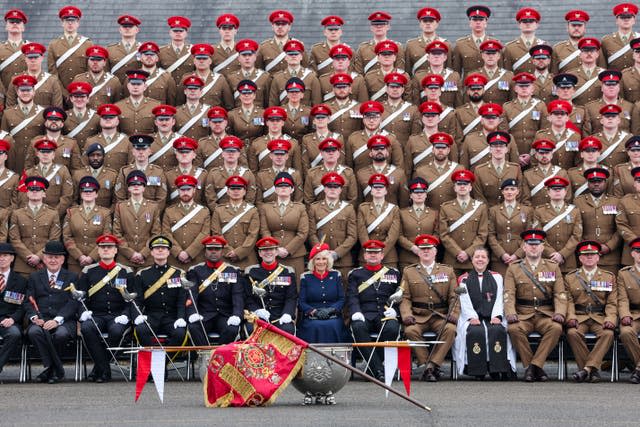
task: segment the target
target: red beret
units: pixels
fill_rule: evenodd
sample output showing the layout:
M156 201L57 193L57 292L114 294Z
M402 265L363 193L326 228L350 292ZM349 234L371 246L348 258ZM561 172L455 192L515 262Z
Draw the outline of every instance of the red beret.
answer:
M568 187L571 183L566 179L562 177L558 176L553 176L544 181L544 185L549 188L556 187Z
M381 241L377 240L368 240L362 244L362 246L366 252L381 252L385 247L385 243Z
M201 244L207 248L221 248L227 245L227 242L223 236L215 235L211 236L208 236L201 240Z
M330 82L332 86L346 85L350 85L353 83L353 79L349 74L345 73L336 73L330 77Z
M310 111L310 115L314 116L321 115L329 116L333 113L332 112L329 106L325 104L317 104L312 107Z
M11 10L7 11L4 17L5 21L9 20L10 19L16 19L21 20L25 25L28 21L27 15L21 10L17 9L9 9Z
M425 101L419 106L419 110L421 114L441 114L443 110L442 106L436 102L430 101Z
M55 141L44 138L35 142L34 147L37 150L50 150L52 151L57 149L58 147L57 143Z
M281 153L288 153L291 149L291 144L289 140L283 139L273 139L267 143L267 147L270 152L276 153L280 152Z
M427 44L425 48L425 52L430 53L441 51L441 52L448 53L449 49L447 44L438 40L435 40Z
M484 87L488 81L486 77L484 75L476 73L472 73L474 74L470 74L465 78L464 83L464 85L468 87L473 86L480 86Z
M225 186L228 187L242 187L246 188L248 187L248 183L246 179L244 177L236 175L235 175L228 177L225 182Z
M437 87L435 86L441 87L444 85L445 81L443 76L439 74L428 74L423 77L421 81L421 85L423 88L428 87Z
M111 234L103 234L98 237L97 236L96 242L98 246L112 246L117 245L120 243L119 239L115 236Z
M600 41L596 38L590 37L582 37L578 42L578 49L591 48L600 49L601 45Z
M565 15L565 20L569 22L580 22L584 23L589 21L590 17L588 13L582 10L569 10Z
M191 88L197 87L195 88L202 88L205 84L203 80L200 77L196 75L190 75L192 76L188 76L183 80L182 84L186 87Z
M426 8L423 8L418 11L416 16L418 20L422 20L424 18L431 18L437 21L441 21L441 16L438 10L434 8L428 7L424 7Z
M219 146L222 149L234 148L238 150L242 149L244 145L243 141L239 138L235 136L231 135L227 136L226 136L220 141Z
M117 19L117 23L122 26L127 25L137 26L141 25L141 20L138 18L134 16L130 15L122 15Z
M541 139L534 141L532 144L532 148L537 151L552 151L555 149L556 145L554 141L547 139Z
M607 104L603 106L599 109L599 114L604 115L617 115L621 113L622 109L619 105L615 104Z
M317 254L321 252L330 250L329 244L325 243L318 243L311 248L309 255L309 259L313 259Z
M361 114L373 113L377 113L382 114L384 111L384 107L380 102L376 101L367 101L363 103L360 106L359 110Z
M237 42L235 46L235 50L239 53L256 53L259 48L259 44L255 40L249 39L242 39Z
M215 50L213 46L209 44L203 43L199 43L201 44L194 44L191 48L190 53L195 56L213 56Z
M617 17L617 16L622 15L633 15L633 16L637 15L638 11L638 7L635 5L631 3L622 3L613 7L613 15Z
M464 182L473 183L475 180L475 175L470 170L462 169L463 170L458 170L454 172L451 176L451 180L454 182Z
M158 45L154 42L152 41L148 41L141 44L138 49L138 52L142 53L149 52L153 52L157 54L160 50Z
M532 19L536 21L540 21L541 20L541 16L539 12L535 9L531 7L524 7L519 10L516 14L516 21L520 21L524 19Z
M29 75L19 75L15 77L14 77L12 81L12 84L17 87L29 86L32 87L36 85L37 81L36 77Z
M220 106L214 106L209 109L207 113L207 117L210 119L220 119L227 120L228 118L228 114L225 108L224 108Z
M570 115L573 109L572 105L568 101L562 100L554 100L550 102L549 102L547 106L547 111L548 113L552 113L556 111L562 111Z
M511 79L518 85L525 85L532 84L536 79L536 78L533 74L526 72L521 72L517 74Z
M350 58L354 57L353 56L353 52L351 48L347 45L345 44L338 44L330 48L329 55L332 59L333 58L340 56L344 56Z
M290 39L289 41L284 44L283 49L284 52L299 52L301 53L305 51L304 45L301 41L293 39Z
M450 134L442 132L437 132L429 136L429 142L433 145L443 145L452 146L454 142L453 138Z
M492 103L485 103L478 108L478 114L481 116L499 116L503 113L503 109L501 105L500 104Z
M88 48L87 48L85 52L85 56L90 58L93 57L98 57L103 59L107 59L109 58L109 54L107 49L99 45L94 45Z
M395 72L391 72L393 73L389 73L384 77L384 81L387 85L391 85L391 84L404 86L408 83L408 79L404 74Z
M25 55L39 55L43 56L46 51L46 47L43 45L39 43L32 42L30 43L26 43L21 46L21 52Z
M334 15L331 15L327 16L321 20L321 25L327 27L339 27L344 25L344 21L340 16Z
M4 151L7 152L10 150L11 146L10 142L6 140L2 139L0 139L0 151Z
M579 151L583 151L590 148L593 149L602 150L603 146L601 140L594 136L587 136L581 140L578 146Z
M504 131L493 131L488 134L486 138L489 145L500 144L509 144L511 140L511 137L509 133Z
M376 11L369 15L368 20L374 22L387 22L391 20L392 20L392 16L388 13L383 11Z
M378 173L374 173L369 177L368 181L368 185L370 186L379 185L383 185L387 188L390 184L390 182L387 176L383 174Z
M486 40L480 44L479 49L480 51L485 52L495 52L500 51L504 48L501 42L497 40Z
M265 120L274 119L279 119L286 120L288 116L284 108L277 106L273 106L265 109L263 113L263 117Z
M432 248L436 247L440 244L440 240L436 237L432 235L428 234L422 234L415 237L414 244L420 248Z
M343 145L338 139L332 138L327 138L323 140L318 144L318 149L322 151L329 148L334 148L339 150Z
M367 148L372 149L370 148L382 146L383 147L388 147L390 146L390 142L389 138L384 135L373 135L368 139L367 144Z
M390 53L397 54L399 49L397 44L394 42L390 40L386 40L384 41L378 42L374 48L374 50L376 54L385 53Z
M188 187L192 187L194 188L198 186L198 180L194 176L188 175L180 175L174 180L174 184L177 188Z

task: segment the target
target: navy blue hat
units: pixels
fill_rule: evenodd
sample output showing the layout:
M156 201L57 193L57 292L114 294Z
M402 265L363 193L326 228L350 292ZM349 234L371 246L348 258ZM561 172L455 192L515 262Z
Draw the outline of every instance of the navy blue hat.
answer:
M638 149L640 148L640 136L634 135L629 138L625 143L625 148L628 150L635 149L633 150Z
M501 184L500 188L501 190L505 188L506 187L516 187L518 186L518 182L516 179L510 178L512 179L505 179Z
M279 186L286 186L295 187L294 183L293 178L289 173L285 172L282 172L278 173L274 181L274 186L278 187Z
M41 176L30 176L25 179L25 185L28 190L45 190L49 188L49 183L47 179Z
M86 155L88 156L97 151L99 151L103 154L105 154L104 147L99 143L91 143L86 149Z
M408 184L409 191L412 193L425 193L427 190L429 185L428 183L424 178L420 177L415 177L417 178L412 179Z
M79 184L79 188L81 192L89 192L96 191L96 192L100 189L100 185L97 179L92 176L85 176L80 179Z
M133 170L127 175L126 180L127 186L134 185L142 185L146 186L147 184L147 178L143 171L137 170Z
M49 240L45 245L43 251L44 254L53 255L66 255L66 251L64 246L62 242L58 240Z
M134 148L148 148L153 142L154 138L149 135L138 134L134 135L130 135L129 140L132 144Z
M67 114L62 108L54 106L49 106L44 109L42 113L44 119L57 120L65 121L67 118Z
M575 75L567 73L562 73L554 76L553 82L557 87L564 88L574 87L578 84L578 79Z
M286 82L285 86L285 90L288 92L304 92L306 88L305 84L303 80L297 77L292 77Z
M247 80L241 80L237 85L237 91L242 94L255 93L258 89L256 84L254 81L246 79Z
M12 244L7 242L0 242L0 254L14 254L15 256L15 250Z

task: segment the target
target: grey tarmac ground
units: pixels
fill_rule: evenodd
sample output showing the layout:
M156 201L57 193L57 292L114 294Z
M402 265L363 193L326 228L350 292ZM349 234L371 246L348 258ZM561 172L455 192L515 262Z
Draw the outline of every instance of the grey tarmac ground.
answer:
M333 406L301 406L302 396L292 385L286 389L274 405L266 408L242 408L208 409L203 404L202 384L196 381L182 382L173 379L166 383L164 404L160 403L153 384L148 383L138 403L134 403L134 383L118 380L104 384L66 382L54 385L30 383L16 384L17 368L8 365L0 377L1 426L180 426L402 426L633 426L639 425L639 386L627 383L628 374L622 374L618 383L576 384L570 381L528 384L521 382L500 382L445 379L436 384L413 381L411 396L432 408L431 414L393 395L386 399L382 389L361 380L352 380L336 396L337 404ZM555 367L551 363L546 371L555 374ZM394 382L393 387L402 389L402 383ZM572 373L576 368L570 364L567 372ZM33 377L39 373L38 367L34 366ZM69 365L67 375L73 375Z

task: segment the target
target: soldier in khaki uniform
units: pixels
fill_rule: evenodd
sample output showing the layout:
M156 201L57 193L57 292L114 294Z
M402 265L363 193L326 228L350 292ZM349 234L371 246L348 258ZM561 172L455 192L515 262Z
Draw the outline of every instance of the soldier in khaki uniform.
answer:
M457 123L455 128L456 132L452 134L457 144L461 144L462 140L473 131L477 131L481 129L480 123L481 117L478 112L479 109L483 104L484 87L488 80L483 74L468 74L464 81L465 89L465 96L469 101L455 109L455 116Z
M404 85L409 84L410 76L404 70L395 66L395 59L398 54L398 47L394 42L388 41L382 41L377 44L374 49L378 59L379 67L368 72L363 76L370 100L383 102L387 97L387 83L386 79L389 74L399 74L403 76L405 81ZM403 99L410 99L412 94L411 85L407 89L403 94Z
M67 137L75 139L81 154L84 149L87 139L99 133L100 116L96 114L96 110L88 107L89 96L92 90L92 86L86 82L72 82L67 88L69 95L69 101L72 106L69 110L66 110L67 118L64 123L63 132Z
M498 129L502 120L501 115L503 111L499 104L488 103L482 105L479 109L481 129L470 133L463 141L460 147L460 163L472 170L482 163L489 160L490 156L490 150L488 142L496 138L506 141L510 141L511 137L509 133ZM519 154L516 144L509 144L506 156L507 161L518 164L519 160Z
M598 58L600 54L601 45L599 39L588 37L583 37L578 43L578 48L580 51L580 66L568 71L568 73L575 75L578 80L576 87L576 91L573 97L573 102L578 105L585 105L589 102L598 99L602 96L601 83L598 78L599 75L604 69L598 66Z
M310 121L310 113L311 109L309 106L302 103L302 99L305 93L305 83L300 79L296 77L292 77L285 83L285 89L287 96L283 106L287 114L287 118L284 123L283 132L300 142L304 135L310 132L312 128Z
M334 260L334 268L340 271L343 278L343 284L345 284L348 273L354 266L351 250L357 242L358 237L357 233L356 214L353 204L344 201L343 191L346 181L342 175L334 171L323 174L320 183L324 188L323 192L324 197L308 205L309 227L309 244L316 245L321 241L327 244Z
M211 233L215 235L223 235L229 244L224 248L223 256L227 261L243 269L258 262L254 249L260 230L260 218L258 210L254 205L245 200L249 183L242 176L230 176L225 183L227 189L228 199L226 203L218 205L214 211L211 220Z
M430 184L427 190L427 198L426 205L431 208L437 210L445 202L455 198L454 185L450 178L455 171L464 169L464 167L455 162L450 160L453 138L438 134L438 136L429 139L433 147L433 159L426 163L415 169L412 175L413 178L422 177Z
M633 260L630 254L630 249L627 245L640 235L640 217L637 213L640 209L640 167L635 167L628 173L633 177L634 188L634 192L627 194L621 198L618 207L618 212L616 215L616 221L617 229L624 242L621 265L630 265Z
M194 63L195 69L187 73L180 78L177 92L176 103L177 105L185 103L190 98L189 94L186 90L187 86L186 82L191 82L193 87L193 81L186 80L192 76L197 76L202 82L200 89L199 99L201 103L210 106L223 106L228 109L234 107L233 94L231 88L228 82L222 74L211 70L214 51L214 47L208 44L194 44L191 49L191 53L194 58Z
M631 127L632 113L635 108L634 104L620 97L621 88L620 83L622 73L615 70L605 70L599 73L598 77L602 85L602 98L592 101L585 105L585 131L589 134L595 134L601 131L603 127L603 123L601 123L602 114L599 110L608 105L615 105L620 108L620 118L619 129L629 131Z
M277 238L280 244L277 250L279 259L295 270L297 275L301 274L304 270L304 259L306 252L305 244L309 231L309 221L305 205L291 200L295 184L291 175L285 172L281 172L276 177L274 183L277 199L272 203L265 203L258 208L260 213L260 236L265 237L269 236Z
M271 160L268 156L269 151L268 147L268 143L273 140L283 139L288 141L291 145L289 157L286 165L299 171L302 169L300 145L296 140L283 133L284 124L288 116L284 108L276 106L265 109L263 113L263 119L267 129L266 135L261 137L255 138L248 147L247 155L247 159L250 170L255 173L260 170L271 166Z
M152 136L146 135L132 135L129 140L133 148L133 163L122 167L119 172L115 187L115 201L123 202L127 199L129 175L135 171L142 172L145 177L144 187L144 198L155 203L160 212L164 209L167 197L167 189L166 176L162 168L149 162L151 151L150 146L153 140Z
M119 78L107 71L106 67L109 56L108 49L98 45L93 45L86 50L85 54L87 58L87 72L73 76L73 82L86 82L90 84L92 88L89 94L89 107L96 108L104 104L114 103L123 98L123 89L122 84Z
M368 152L368 156L371 160L372 164L361 168L356 173L356 179L363 199L371 202L373 193L370 181L372 176L381 174L385 176L388 182L386 200L391 203L403 208L409 206L409 199L406 174L404 170L389 163L389 149L390 143L389 139L381 135L377 135L370 138L367 144Z
M405 74L395 73L389 73L384 77L387 99L382 102L384 109L380 129L386 130L394 135L402 146L405 147L410 136L419 133L421 129L421 115L417 107L410 102L402 100L409 83Z
M149 74L146 80L144 96L155 100L162 104L176 105L177 89L177 84L170 72L158 65L160 48L156 43L148 41L139 46L138 51L140 55L141 70ZM124 95L129 95L127 88L125 88Z
M501 67L501 53L504 46L497 40L486 40L479 46L483 63L481 67L472 71L472 74L479 74L485 76L487 83L485 83L483 97L484 101L489 102L496 103L501 105L515 97L513 80L514 72Z
M110 208L97 205L97 200L100 184L97 179L91 176L85 176L77 182L80 194L81 203L71 207L67 210L62 229L62 239L69 256L67 260L69 270L79 273L84 267L94 263L99 259L97 249L96 238L103 234L111 233L112 221Z
M273 37L265 40L261 43L257 55L257 67L264 70L272 75L287 68L284 59L287 54L283 51L283 47L288 41L293 40L290 35L291 27L294 21L294 17L288 10L275 10L269 16L269 20L272 26L273 33ZM308 61L304 56L301 65L306 67Z
M119 262L132 267L150 266L152 261L147 243L151 237L160 234L161 230L160 213L159 205L155 202L144 197L145 188L147 184L147 178L142 170L132 170L126 177L126 184L130 197L126 200L117 203L114 210L113 233L121 243L118 252Z
M568 297L566 325L567 340L573 352L579 370L572 375L574 381L581 382L587 381L594 383L601 382L599 371L604 357L613 343L614 337L614 331L617 321L617 286L615 274L600 268L598 264L600 256L601 245L596 241L585 240L579 243L576 249L582 267L566 274L565 278L566 292ZM588 348L584 336L588 332L595 333L597 340L590 352Z
M135 16L129 15L121 15L117 20L119 27L118 29L121 39L118 43L114 43L107 45L110 72L118 77L121 82L124 82L126 77L125 71L128 69L139 69L141 65L139 62L137 55L140 43L135 39L140 30L141 20Z
M547 105L548 119L551 125L550 127L537 132L534 138L535 141L544 139L552 141L555 145L553 154L552 163L561 167L567 170L576 165L576 154L579 150L580 134L571 124L569 116L572 111L572 107L569 102L562 100L554 100Z
M600 167L608 169L608 167L599 163L598 160L601 155L602 149L602 144L599 139L593 136L589 136L582 139L579 145L580 155L582 161L579 165L568 170L569 178L575 198L585 193L588 193L588 186L587 181L584 176L584 172L588 169L593 168Z
M608 169L597 167L584 170L584 176L587 181L588 191L584 194L574 199L574 203L582 218L583 227L582 240L597 241L600 245L600 258L598 264L611 273L616 274L620 264L622 239L616 230L616 216L618 212L619 198L605 194L610 173Z
M444 143L451 146L450 155L450 160L458 161L458 150L452 135L444 132L439 129L439 115L442 114L442 107L437 103L430 101L426 101L420 105L421 120L423 127L421 132L410 136L404 148L404 164L409 176L413 176L414 172L434 159L433 149L433 143L436 142Z
M104 165L105 159L105 151L103 146L99 143L93 143L88 145L85 151L87 166L73 172L72 177L74 184L74 188L80 190L79 184L82 179L88 176L93 177L99 184L95 201L95 205L107 208L111 211L113 206L114 190L118 172ZM74 202L78 202L79 197L76 192L73 198Z
M633 259L633 265L628 266L621 269L617 276L617 283L618 299L617 303L618 313L620 320L620 340L624 346L635 367L630 378L630 382L634 384L640 384L640 344L638 340L638 334L640 331L640 238L636 238L629 243L631 255Z
M3 63L4 68L0 72L0 79L6 88L11 82L12 77L17 74L22 74L26 71L26 66L21 54L21 46L28 41L22 39L28 19L27 15L20 9L10 9L4 14L5 28L7 32L7 40L0 42L0 63Z
M199 185L197 177L189 175L180 175L175 179L174 184L179 193L179 201L166 209L162 219L162 233L170 238L172 244L170 257L172 265L177 265L186 269L204 260L203 248L200 241L208 235L210 224L210 214L207 208L195 201L196 189Z
M214 46L215 50L212 57L213 72L221 74L225 77L239 70L240 66L238 59L238 54L235 50L236 45L235 40L240 24L240 20L235 14L225 13L218 16L216 20L216 25L220 38L220 42Z
M510 141L503 133L499 132L490 133L487 139L489 147L489 160L478 165L474 170L475 178L472 188L472 194L473 198L487 204L489 208L502 202L501 184L504 180L511 179L517 181L519 188L518 201L525 204L529 204L528 188L524 187L522 183L523 181L522 171L517 163L506 161L506 155Z
M341 200L345 200L355 206L359 196L357 183L355 175L352 169L340 163L342 143L338 140L333 138L326 138L318 144L319 155L321 159L318 165L308 170L307 175L304 181L304 200L307 205L324 198L324 187L322 181L327 173L335 173L341 176L343 181L340 194Z
M319 80L324 103L335 99L334 87L331 82L334 75L339 74L349 75L352 81L351 93L354 99L360 102L364 102L368 100L369 96L365 82L364 77L356 72L352 71L351 62L353 55L352 49L347 44L337 44L330 49L329 54L332 61L332 72L319 76Z
M232 176L239 176L246 180L248 184L246 189L245 200L249 203L255 204L257 188L255 175L246 166L240 164L240 160L243 144L239 138L232 136L226 136L220 142L220 146L222 161L220 165L209 169L205 183L204 197L207 205L212 212L218 204L225 204L228 200L228 189L226 185L227 179Z
M613 104L607 104L600 108L599 112L600 120L602 127L601 131L593 134L593 136L599 139L602 143L602 151L597 160L611 169L616 165L626 162L628 159L627 153L624 147L624 143L632 136L629 132L621 128L621 119L623 112L620 106Z
M24 207L13 210L10 215L9 226L9 241L15 248L17 254L13 268L16 272L26 276L42 266L42 251L46 243L51 240L59 240L61 236L60 216L56 210L44 204L45 192L49 184L45 178L38 176L25 178L25 184L27 191L27 202Z
M429 59L428 65L415 73L412 82L413 100L416 104L429 98L428 91L424 90L427 85L425 82L433 82L428 76L436 75L441 77L440 92L439 100L444 104L451 107L456 107L462 104L463 93L461 85L462 81L459 73L446 66L448 56L449 48L446 42L440 41L433 41L426 46L425 51Z
M384 242L383 255L383 263L388 266L396 267L398 262L398 258L396 246L400 231L399 210L398 206L386 200L390 183L386 175L380 174L373 174L369 179L368 183L371 188L371 202L361 202L357 209L357 218L358 238L361 245L370 240L378 240ZM364 249L361 249L359 259L361 263L364 259Z
M631 103L635 103L640 100L640 38L635 38L628 42L633 52L633 65L622 70L622 77L620 81L621 87L620 93L623 98Z
M567 23L567 31L569 39L556 43L553 47L552 62L551 69L554 74L563 73L580 65L579 54L579 50L577 46L579 40L585 36L587 23L590 19L589 14L583 10L575 9L567 12L564 18Z
M178 204L180 192L175 183L178 177L182 175L186 175L193 176L197 181L193 198L196 203L204 204L205 200L204 193L205 184L208 177L208 172L204 169L194 165L198 143L192 139L182 137L173 142L173 150L177 161L177 165L174 169L165 170L165 174L167 181L168 205Z
M541 16L537 10L531 7L523 7L516 13L515 18L518 23L520 31L519 37L507 43L504 48L502 61L504 68L511 71L515 74L525 72L530 73L534 73L534 68L529 50L533 45L545 43L544 41L536 37L536 30L538 29Z
M2 130L10 134L14 141L13 149L9 154L7 166L15 172L20 172L24 170L24 163L27 149L32 139L42 133L42 126L44 122L42 115L43 108L37 105L33 102L34 96L34 87L38 81L32 76L22 75L14 78L12 83L17 87L18 101L16 106L7 109L3 112L1 126Z
M84 55L85 51L93 44L89 38L78 34L82 13L80 9L74 6L66 6L60 10L58 15L61 21L63 31L63 35L54 39L49 43L47 60L48 70L51 74L57 76L62 84L65 89L75 76L86 71L87 65Z
M329 118L332 114L332 110L325 104L319 104L312 107L309 113L310 117L312 131L303 136L301 140L301 155L303 174L308 175L310 169L318 166L323 163L322 151L318 145L325 140L330 139L337 140L340 144L338 151L338 163L343 164L347 161L343 150L344 140L341 134L329 130L328 126Z
M314 44L310 52L309 59L309 68L313 69L318 77L327 74L331 74L334 72L333 59L330 53L331 49L337 45L341 45L342 28L344 21L340 16L334 15L330 15L323 18L320 23L324 28L323 33L325 40Z
M43 107L53 105L62 107L63 99L63 88L60 81L56 76L45 71L42 67L42 63L46 49L44 46L38 43L25 43L21 48L26 65L25 74L37 78L37 86L35 90L34 102ZM6 87L6 106L11 106L16 105L17 101L16 85L12 83Z
M408 183L409 195L411 202L410 206L400 210L400 223L401 227L398 240L398 248L399 266L401 270L418 261L419 248L414 242L419 235L427 233L433 235L437 235L438 220L438 213L437 209L432 209L425 205L427 194L428 184L425 179L419 177L413 179Z
M373 39L360 43L354 57L353 68L359 75L364 75L371 71L377 70L380 66L379 62L378 54L375 50L376 45L381 42L390 42L397 46L394 68L404 69L404 51L400 43L394 41L387 38L387 34L390 28L391 15L383 11L376 11L369 15L368 19L370 23L370 30L373 36Z
M228 116L230 133L240 138L244 141L245 145L249 145L250 142L264 133L264 128L265 122L263 117L264 113L263 108L255 104L256 94L258 86L251 80L241 80L237 85L236 90L239 94L240 105L236 108L229 112Z
M312 69L301 66L304 53L304 47L303 43L297 40L290 40L283 45L283 50L286 54L285 58L286 66L283 70L272 74L273 78L270 85L269 98L269 105L284 105L287 95L286 84L292 77L296 77L303 81L305 88L301 103L309 106L319 104L322 100L322 95L319 81Z
M173 144L179 140L186 138L191 141L196 142L192 139L181 135L181 134L174 132L176 108L170 105L160 104L152 109L152 113L154 117L154 124L157 131L150 135L153 139L151 150L152 154L148 161L160 167L165 171L173 168L177 166L177 160L173 148Z
M553 77L550 71L552 52L551 46L543 44L531 46L529 53L532 58L532 62L534 66L534 70L533 74L536 79L533 84L533 96L539 99L546 104L553 99L553 95L556 89L553 83Z
M94 144L98 144L102 146L105 154L104 159L104 167L118 171L129 162L131 148L127 135L118 131L120 120L121 110L117 105L111 104L104 104L98 108L96 112L100 119L99 125L101 132L94 136L87 139L86 146L88 147Z
M276 177L283 172L291 175L294 183L294 192L291 197L293 201L300 202L303 200L303 180L301 172L293 168L287 167L291 145L288 140L280 139L275 139L268 142L267 147L269 154L268 154L271 166L263 168L256 174L255 183L255 199L258 206L276 201L277 197L277 192L274 183Z
M536 79L534 75L526 72L521 72L513 77L515 84L515 90L517 97L503 105L503 114L509 131L520 154L519 163L522 167L530 164L530 157L531 145L537 132L545 126L546 118L546 111L545 104L539 99L532 97L534 89L534 83Z
M559 265L560 269L565 273L575 268L576 264L574 253L577 244L580 240L583 232L582 217L574 205L565 202L567 188L570 184L568 180L557 175L544 181L549 193L550 203L535 208L533 226L542 228L546 233L546 240L543 255Z
M207 113L208 124L210 132L208 136L199 140L197 146L195 164L205 169L210 170L223 164L223 158L221 155L223 150L220 146L221 142L231 136L227 134L228 122L228 113L223 107L215 106L209 109ZM239 160L240 164L246 166L247 162L244 148L244 144L241 139L239 148L240 154Z
M576 92L576 86L578 82L578 78L573 74L558 74L553 77L553 82L556 89L555 92L555 96L557 96L557 100L561 100L567 102L572 106L572 110L569 114L569 119L574 130L582 132L585 122L586 113L584 107L573 102L573 97Z
M445 38L441 37L436 34L437 29L441 20L441 14L437 9L430 7L423 7L416 14L421 32L420 36L410 39L406 42L405 53L405 68L411 75L415 76L420 71L428 70L431 62L427 46L434 42L439 42L446 45L447 51L451 49L451 45Z
M487 38L486 30L491 11L487 6L475 5L466 9L466 14L469 20L469 26L471 30L471 34L456 40L454 49L452 55L452 68L459 73L465 76L482 65L482 59L479 47Z
M519 234L527 229L529 224L533 221L533 208L519 203L517 199L520 191L519 181L512 179L505 179L500 186L503 202L491 207L488 213L488 244L491 251L491 268L504 276L509 265L523 258L524 252L521 247L522 240Z
M67 208L71 207L74 192L73 183L69 170L62 164L53 162L56 155L57 144L53 141L42 139L35 143L35 144L36 155L38 159L37 165L26 170L27 176L37 176L44 177L48 183L45 195L45 199L44 203L57 210L61 219L65 215ZM20 193L19 198L19 206L25 206L28 201L28 194Z
M257 52L259 48L259 44L254 40L250 39L242 39L235 44L235 49L238 54L239 69L235 71L225 75L230 87L233 91L234 106L238 108L241 104L240 94L242 93L237 89L240 82L244 80L248 80L254 83L256 88L255 93L255 100L253 102L261 108L267 107L268 97L272 78L270 74L261 69L256 68Z
M451 265L457 272L463 272L472 268L470 261L473 251L476 247L485 245L488 234L488 209L486 204L471 198L472 185L475 179L473 172L463 169L455 172L451 175L451 179L454 183L455 199L443 203L440 208L438 229L445 251L443 260L445 264Z
M148 77L148 73L142 70L127 70L127 88L129 96L115 104L121 110L119 124L119 128L124 134L131 135L139 133L150 134L154 131L153 115L152 112L153 108L160 104L158 101L144 96L144 92L146 88L146 80Z
M441 333L436 339L444 342L435 346L429 353L426 347L414 347L414 352L419 366L424 366L425 370L421 377L422 381L437 382L440 376L440 368L447 353L453 344L456 333L456 324L460 311L457 302L457 296L454 291L456 287L456 276L453 269L448 265L435 262L437 247L440 243L437 237L427 234L421 234L414 239L414 244L418 249L419 262L406 267L403 271L403 279L400 287L403 291L403 297L400 307L400 312L405 328L405 334L408 339L421 341L423 332L431 331Z
M636 167L640 167L640 137L636 136L631 136L625 143L626 152L629 158L628 162L622 163L615 166L612 171L612 184L611 193L616 197L621 198L627 194L631 194L636 192L634 185L634 179L630 171Z
M340 73L336 73L330 77L330 82L333 87L333 91L334 97L326 104L332 110L332 115L330 116L328 125L330 130L341 134L346 141L351 134L361 129L363 125L362 120L363 116L359 111L360 106L357 100L352 98L352 89L353 79L350 74Z
M613 14L616 18L615 23L618 31L605 35L602 39L602 55L608 65L608 69L621 70L633 66L634 62L633 55L628 48L630 40L638 35L633 30L638 12L638 7L631 3L622 3L613 7Z
M26 152L25 163L26 168L32 167L38 163L35 154L35 144L40 140L45 139L56 143L56 149L54 162L65 166L71 171L78 169L82 167L80 150L75 140L69 137L61 135L67 115L65 111L58 107L48 107L43 110L42 115L45 120L43 126L46 133L37 136L31 140Z
M522 244L525 258L510 265L507 270L504 282L504 311L508 324L508 333L525 369L524 378L525 382L548 381L548 376L543 368L548 356L557 344L562 334L562 326L565 321L568 303L563 276L556 262L542 258L546 234L543 230L533 229L521 232ZM532 350L527 336L534 331L540 333L542 337L535 353Z
M166 19L170 28L169 33L170 39L170 43L161 47L158 53L161 67L171 74L177 84L179 78L188 72L193 70L194 66L192 57L190 53L191 45L186 42L191 25L191 21L187 18L182 16L173 16Z
M20 176L6 167L8 155L11 149L11 143L5 139L0 139L0 208L4 209L16 207L18 202L17 196L17 188ZM7 215L9 212L7 209Z

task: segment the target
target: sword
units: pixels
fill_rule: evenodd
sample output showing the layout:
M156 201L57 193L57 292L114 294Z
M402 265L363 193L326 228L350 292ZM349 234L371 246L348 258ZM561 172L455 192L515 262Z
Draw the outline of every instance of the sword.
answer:
M385 308L392 308L395 303L402 301L403 293L403 289L399 286L398 290L388 297L387 302L390 306ZM376 337L375 344L379 342L384 327L388 320L393 318L384 318L379 332ZM364 368L363 371L367 370L374 352L374 350L372 350Z
M194 309L196 313L200 318L199 322L202 328L204 335L206 341L208 345L211 345L205 328L202 320L202 316L200 314L196 304L193 296L192 289L196 284L193 282L188 280L185 275L181 275L180 278L183 289L187 290L191 299ZM194 344L192 338L190 337L192 344Z

